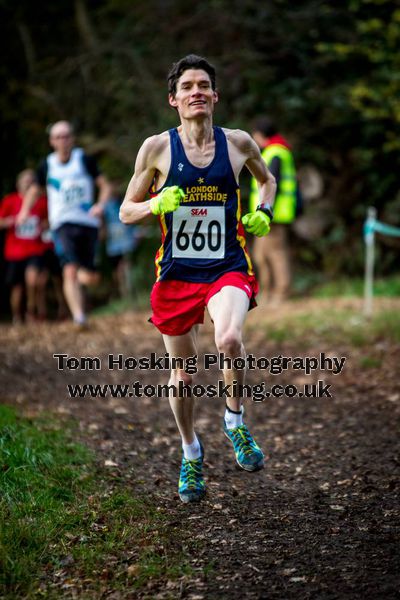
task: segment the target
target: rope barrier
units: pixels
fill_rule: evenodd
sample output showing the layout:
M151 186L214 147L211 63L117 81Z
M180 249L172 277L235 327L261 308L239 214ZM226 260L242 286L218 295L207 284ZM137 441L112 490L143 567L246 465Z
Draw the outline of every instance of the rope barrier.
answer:
M371 233L376 232L389 236L400 237L400 228L389 225L386 224L374 219L367 219L364 225L364 237L369 236Z
M368 316L372 315L373 303L373 277L375 254L375 233L379 233L387 236L400 237L400 228L389 225L379 221L376 218L376 208L370 207L367 214L367 220L365 221L363 231L366 248L365 273L364 286L364 313Z

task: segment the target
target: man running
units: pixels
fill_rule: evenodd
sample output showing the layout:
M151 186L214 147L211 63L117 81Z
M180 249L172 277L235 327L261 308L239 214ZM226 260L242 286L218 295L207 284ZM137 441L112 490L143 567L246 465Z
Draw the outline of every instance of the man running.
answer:
M243 131L223 129L213 126L213 112L218 99L214 68L203 58L189 54L173 65L168 77L169 104L177 110L181 123L179 127L146 139L138 154L134 174L129 184L120 212L123 223L134 223L151 214L158 215L162 234L162 243L156 257L157 280L151 294L152 322L162 333L166 349L171 357L187 358L197 354L198 324L203 323L206 306L214 324L216 349L230 358L246 356L242 341L242 328L248 310L255 305L257 286L248 252L245 245L244 229L256 235L266 235L269 231L276 183L261 157L258 147L249 135ZM170 396L170 403L182 439L183 455L178 488L181 501L188 502L199 500L206 493L202 470L204 451L194 429L193 398ZM243 411L240 397L227 398L223 426L224 432L232 442L237 462L245 470L254 471L263 467L263 454L243 422ZM259 183L260 204L256 212L244 216L241 222L239 174L245 165ZM192 377L182 368L172 369L169 383L178 387L180 381L191 385ZM225 384L243 383L245 372L225 369L223 373ZM152 191L151 200L144 200L150 187Z
M17 221L22 224L26 219L29 210L43 191L47 188L49 222L53 235L56 250L63 269L63 291L74 321L80 327L86 326L86 318L82 286L95 284L99 279L94 264L96 245L101 214L104 206L111 194L110 184L100 171L94 158L87 155L82 148L75 147L74 132L71 124L67 121L60 121L51 126L49 141L54 151L40 165L37 172L37 181L31 187L27 194ZM94 203L96 185L99 189L98 203Z

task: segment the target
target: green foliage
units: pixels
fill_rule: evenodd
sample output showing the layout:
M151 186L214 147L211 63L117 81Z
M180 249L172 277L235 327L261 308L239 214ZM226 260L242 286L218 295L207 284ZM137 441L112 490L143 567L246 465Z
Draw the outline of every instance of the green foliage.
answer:
M346 115L351 115L353 111L357 123L348 132L356 138L351 142L352 158L358 177L362 177L360 201L363 193L368 199L368 203L383 207L385 203L391 200L399 188L395 175L399 168L400 82L399 74L400 58L398 51L400 40L400 10L393 1L367 0L355 0L349 3L349 23L351 27L344 28L340 40L336 39L321 41L316 45L323 62L330 73L341 65L342 78L340 83L332 82L330 92L332 100L342 90L344 102L343 109ZM353 201L355 211L358 205Z

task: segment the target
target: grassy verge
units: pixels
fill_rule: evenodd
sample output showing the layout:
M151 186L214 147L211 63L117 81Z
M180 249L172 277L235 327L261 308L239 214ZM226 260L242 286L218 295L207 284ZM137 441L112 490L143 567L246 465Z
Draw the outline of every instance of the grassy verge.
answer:
M135 497L114 477L97 469L93 455L83 446L72 441L72 433L49 418L32 421L20 418L8 407L0 406L0 514L0 598L24 598L74 596L97 598L106 590L137 591L151 581L172 580L190 572L180 541L174 539L174 533L166 525L167 516L149 501Z
M111 300L106 304L94 308L91 312L91 316L98 316L117 315L127 311L146 309L150 311L150 303L149 299L150 295L150 291L146 291L144 292L138 293L131 297Z
M327 298L340 296L343 297L362 297L364 293L364 278L345 278L325 283L316 286L311 295L320 298ZM384 278L377 278L374 282L374 295L380 297L400 297L400 276L393 276Z
M280 343L289 341L302 347L306 347L317 342L320 344L322 340L327 343L343 345L344 342L354 347L364 347L381 340L385 340L400 344L400 313L396 311L385 311L376 309L373 317L367 318L355 310L349 309L335 308L333 304L311 312L298 313L280 316L277 309L277 316L274 321L266 325L266 339Z

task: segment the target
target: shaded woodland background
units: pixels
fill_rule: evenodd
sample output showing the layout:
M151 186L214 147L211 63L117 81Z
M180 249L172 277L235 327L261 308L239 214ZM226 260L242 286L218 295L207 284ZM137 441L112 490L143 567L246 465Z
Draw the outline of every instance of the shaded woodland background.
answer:
M16 172L27 166L33 166L48 152L46 126L58 118L72 119L78 131L79 142L98 157L105 173L126 185L132 172L136 153L144 137L176 125L176 116L167 103L166 74L173 62L191 51L206 56L217 68L220 97L215 123L249 130L254 117L265 112L274 117L293 145L298 167L313 165L323 177L324 187L320 198L306 203L304 235L294 239L296 260L303 269L329 277L363 275L362 225L369 205L377 206L379 218L394 225L400 225L399 169L400 165L400 4L392 0L354 0L327 2L312 0L268 0L207 0L197 3L180 0L60 0L53 2L1 1L1 78L6 88L0 99L3 156L0 181L2 196L13 189ZM385 238L378 250L377 272L382 275L397 271L399 248L394 239ZM246 200L248 179L242 178L243 195Z

